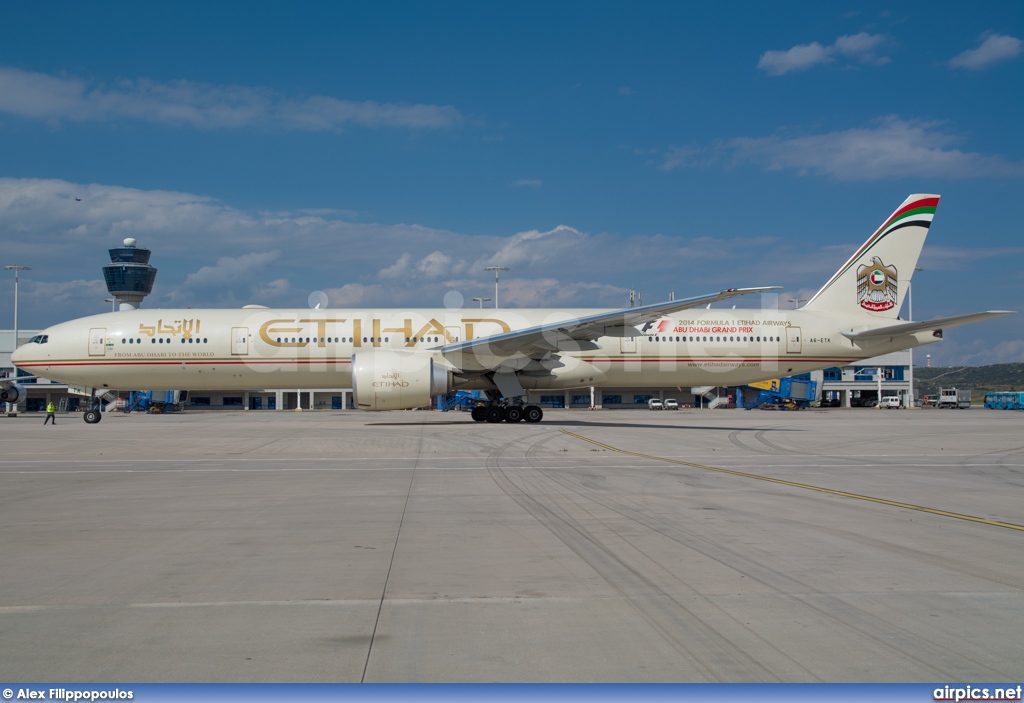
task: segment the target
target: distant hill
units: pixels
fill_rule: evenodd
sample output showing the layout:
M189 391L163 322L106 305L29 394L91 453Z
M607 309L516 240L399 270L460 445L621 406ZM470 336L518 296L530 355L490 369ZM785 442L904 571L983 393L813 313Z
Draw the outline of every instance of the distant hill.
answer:
M955 387L974 391L975 400L979 401L985 392L994 391L1024 391L1024 363L1011 363L985 366L943 367L914 367L914 378L918 397L937 394L940 388Z

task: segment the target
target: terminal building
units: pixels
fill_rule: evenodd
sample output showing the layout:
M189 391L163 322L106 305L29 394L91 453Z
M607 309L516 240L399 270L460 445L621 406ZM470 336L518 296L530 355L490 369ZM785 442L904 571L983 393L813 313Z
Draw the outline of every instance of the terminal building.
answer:
M142 407L158 399L183 408L266 410L338 410L355 408L351 389L329 389L299 390L291 389L254 389L247 391L197 391L193 393L135 391L109 395L105 410ZM881 396L899 396L903 408L911 403L912 351L906 350L840 367L829 368L794 378L816 382L816 399L823 405L834 407L867 407L877 404L879 397L879 377L881 373ZM699 387L604 389L599 387L557 391L529 391L527 401L545 408L646 409L649 401L675 399L680 407L706 408L735 407L747 388L705 386ZM102 267L104 280L114 303L121 310L137 309L152 291L157 271L149 262L152 251L137 246L136 239L126 238L122 246L108 250L111 263ZM42 412L51 401L63 410L72 411L86 406L86 398L69 393L67 385L42 379L29 379L24 384L28 395L18 403L17 412ZM0 330L0 375L12 377L16 374L9 357L16 347L13 330ZM18 330L19 344L42 332L36 330Z

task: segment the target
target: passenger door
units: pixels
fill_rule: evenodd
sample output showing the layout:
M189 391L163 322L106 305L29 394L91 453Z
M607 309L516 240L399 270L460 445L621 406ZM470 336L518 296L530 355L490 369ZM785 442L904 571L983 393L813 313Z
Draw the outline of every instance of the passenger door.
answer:
M92 328L89 332L89 356L104 356L106 349L106 328Z
M787 327L786 348L787 353L801 353L802 348L801 335L801 329L798 327Z
M232 355L248 355L248 328L244 327L232 327L231 350Z

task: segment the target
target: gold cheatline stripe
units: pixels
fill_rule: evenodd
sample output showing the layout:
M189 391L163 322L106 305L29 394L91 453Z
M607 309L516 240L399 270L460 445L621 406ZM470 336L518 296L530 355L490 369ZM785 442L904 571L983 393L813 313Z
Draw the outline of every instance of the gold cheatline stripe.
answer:
M697 464L673 459L634 452L611 446L566 430L560 430L562 433L615 452L638 457L743 477L845 497L913 510L1020 531L1024 531L1024 525L1003 522L905 503L831 489L727 469Z

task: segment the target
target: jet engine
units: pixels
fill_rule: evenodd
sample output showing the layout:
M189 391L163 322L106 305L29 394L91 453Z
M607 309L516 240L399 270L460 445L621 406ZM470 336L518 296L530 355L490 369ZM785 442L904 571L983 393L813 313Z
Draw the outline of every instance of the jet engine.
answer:
M24 387L15 383L10 383L0 387L0 401L10 403L17 403L22 398L26 396L26 391Z
M422 354L383 350L357 352L352 357L352 386L356 407L361 410L381 410L410 409L428 405L433 397L451 392L452 384L452 373L447 367Z

